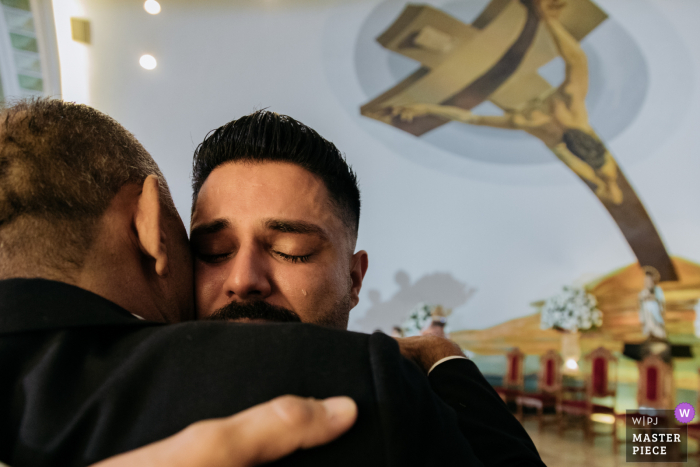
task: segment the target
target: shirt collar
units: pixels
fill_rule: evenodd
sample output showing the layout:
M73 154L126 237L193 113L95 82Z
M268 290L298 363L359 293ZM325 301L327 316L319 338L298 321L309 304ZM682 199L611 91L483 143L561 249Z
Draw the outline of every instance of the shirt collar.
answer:
M42 279L9 279L0 281L0 335L30 331L36 331L75 327L113 325L140 326L158 325L159 324L138 319L128 311L101 296L75 286L60 282Z

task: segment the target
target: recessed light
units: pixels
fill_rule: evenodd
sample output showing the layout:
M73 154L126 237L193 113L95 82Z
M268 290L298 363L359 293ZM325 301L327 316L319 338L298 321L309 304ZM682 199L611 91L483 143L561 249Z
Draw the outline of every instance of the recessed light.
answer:
M151 55L147 54L140 56L139 62L142 67L147 70L152 70L157 67L157 62L155 58Z
M161 7L158 1L154 0L146 0L144 4L144 9L150 14L155 15L161 12Z

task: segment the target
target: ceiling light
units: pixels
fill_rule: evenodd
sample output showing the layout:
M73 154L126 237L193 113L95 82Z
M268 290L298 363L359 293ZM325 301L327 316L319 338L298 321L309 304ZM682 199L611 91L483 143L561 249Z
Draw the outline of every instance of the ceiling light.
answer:
M153 70L157 66L157 62L155 58L151 55L147 54L140 56L139 62L141 66L145 69L149 70Z
M161 12L161 7L158 1L154 0L147 0L144 4L144 9L150 14L155 15Z

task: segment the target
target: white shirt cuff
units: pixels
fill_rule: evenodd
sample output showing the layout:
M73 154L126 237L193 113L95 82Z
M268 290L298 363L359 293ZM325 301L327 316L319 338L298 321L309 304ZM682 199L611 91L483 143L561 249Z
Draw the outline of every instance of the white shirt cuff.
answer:
M449 360L456 359L469 359L465 356L449 356L444 358L443 358L438 361L434 364L433 365L428 372L428 375L439 365L444 362Z

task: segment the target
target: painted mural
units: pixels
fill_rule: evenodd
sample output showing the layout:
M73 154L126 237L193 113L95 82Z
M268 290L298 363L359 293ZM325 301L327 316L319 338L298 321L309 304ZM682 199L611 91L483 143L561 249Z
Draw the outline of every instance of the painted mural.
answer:
M406 133L419 141L449 123L498 129L504 138L515 131L538 140L541 152L548 151L579 178L581 188L589 188L617 226L638 261L580 284L563 284L560 294L550 297L531 297L531 313L482 330L451 330L450 336L465 348L498 385L506 382L497 377L512 370L509 361L486 356L504 356L515 349L533 357L560 350L564 374L574 377L582 375L582 356L602 347L623 358L619 373L621 387L634 385L640 376L632 364L653 353L674 367L679 389L696 389L698 340L695 334L696 307L700 296L700 265L681 257L671 256L656 225L618 161L591 120L587 104L591 78L588 57L580 42L609 20L608 14L591 0L491 0L469 24L430 4L407 4L377 37L376 42L389 52L419 63L418 68L360 106L361 115ZM405 334L422 318L425 332L437 323L425 303L451 306L455 300L445 295L444 300L425 293L403 304L403 314L375 301L360 325L372 323L389 330L391 323ZM557 59L564 67L559 80L548 79L539 74ZM631 389L619 402L620 408L633 403ZM530 363L530 376L537 371L537 363ZM403 285L393 301L406 294ZM380 306L388 308L379 320ZM696 402L687 393L683 398Z
M415 135L420 136L451 120L468 124L523 131L538 139L592 190L615 220L641 263L656 268L663 280L676 280L677 276L663 243L648 214L614 158L589 122L585 100L588 90L588 60L579 42L608 16L590 1L528 1L492 2L471 25L466 25L432 7L410 5L377 40L385 48L420 61L423 66L403 81L361 108L362 114L382 121ZM536 71L558 56L564 60L565 78L557 87L551 85ZM487 100L504 110L502 115L486 116L472 113L471 109Z

